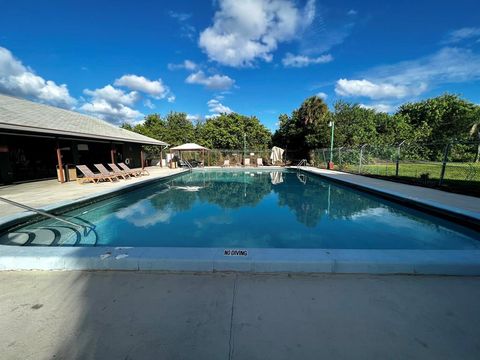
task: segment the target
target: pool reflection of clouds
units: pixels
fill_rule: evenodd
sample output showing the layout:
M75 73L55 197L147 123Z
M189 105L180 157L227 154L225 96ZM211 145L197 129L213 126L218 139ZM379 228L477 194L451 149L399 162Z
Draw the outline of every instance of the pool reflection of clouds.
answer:
M127 207L120 210L115 213L115 216L120 219L128 222L132 224L137 227L149 227L157 224L158 223L169 223L175 212L170 208L160 210L154 207L149 199L144 199Z

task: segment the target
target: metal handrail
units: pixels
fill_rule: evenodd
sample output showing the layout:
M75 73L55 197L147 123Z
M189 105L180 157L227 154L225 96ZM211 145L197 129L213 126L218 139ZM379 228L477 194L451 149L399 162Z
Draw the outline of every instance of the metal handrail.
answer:
M19 203L2 197L0 197L0 201L2 201L11 205L30 211L34 212L39 214L53 219L70 225L75 227L79 227L83 229L86 235L88 230L93 230L93 228L89 226L72 222L68 220L63 219L59 217L49 213L42 210L37 209L24 204Z
M187 165L188 166L190 170L194 168L193 167L188 160L183 160Z
M307 165L307 161L306 159L302 159L296 166L298 167L300 166Z

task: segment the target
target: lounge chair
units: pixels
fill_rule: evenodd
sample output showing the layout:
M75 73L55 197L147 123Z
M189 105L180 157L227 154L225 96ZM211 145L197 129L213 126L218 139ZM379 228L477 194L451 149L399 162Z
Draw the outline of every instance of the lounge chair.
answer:
M117 178L121 178L125 179L129 176L121 172L112 171L114 172L112 172L107 169L103 164L94 164L95 167L99 170L102 175L107 176L113 176Z
M230 161L228 160L224 160L224 165L223 163L222 167L229 167L230 165Z
M106 176L102 174L96 174L91 171L86 165L76 165L76 168L85 176L82 178L77 178L77 182L82 183L86 182L90 182L97 183L102 180L108 180L112 182L113 182L114 176Z
M139 176L136 171L128 171L120 169L116 164L112 163L108 163L109 167L116 173L118 173L126 175L130 177L135 176Z
M257 166L264 166L263 163L263 159L261 158L257 158Z
M245 158L244 161L244 166L250 166L250 158Z
M150 175L148 171L146 169L138 168L133 169L129 168L126 164L122 162L123 163L118 163L118 164L123 170L128 171L134 171L141 175Z

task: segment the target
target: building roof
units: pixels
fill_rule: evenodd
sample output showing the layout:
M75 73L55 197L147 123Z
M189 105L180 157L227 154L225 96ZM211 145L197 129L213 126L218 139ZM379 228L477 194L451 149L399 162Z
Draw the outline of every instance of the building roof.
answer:
M0 129L6 129L57 135L62 136L109 140L114 141L128 142L152 145L169 145L164 142L136 133L120 128L100 119L75 112L14 97L0 94Z
M174 147L170 148L170 150L177 151L191 151L210 150L207 148L194 143L187 143Z

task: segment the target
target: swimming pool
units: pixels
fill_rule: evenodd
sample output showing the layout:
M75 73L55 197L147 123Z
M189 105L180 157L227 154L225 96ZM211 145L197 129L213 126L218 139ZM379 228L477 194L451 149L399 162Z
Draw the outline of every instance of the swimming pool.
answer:
M54 220L45 220L13 229L0 236L1 245L140 247L234 248L325 249L408 249L453 250L480 249L480 238L477 232L454 223L324 179L315 175L293 170L281 170L269 171L218 170L190 172L168 180L160 181L114 197L89 204L62 214L65 218L90 226L94 230L85 232Z

